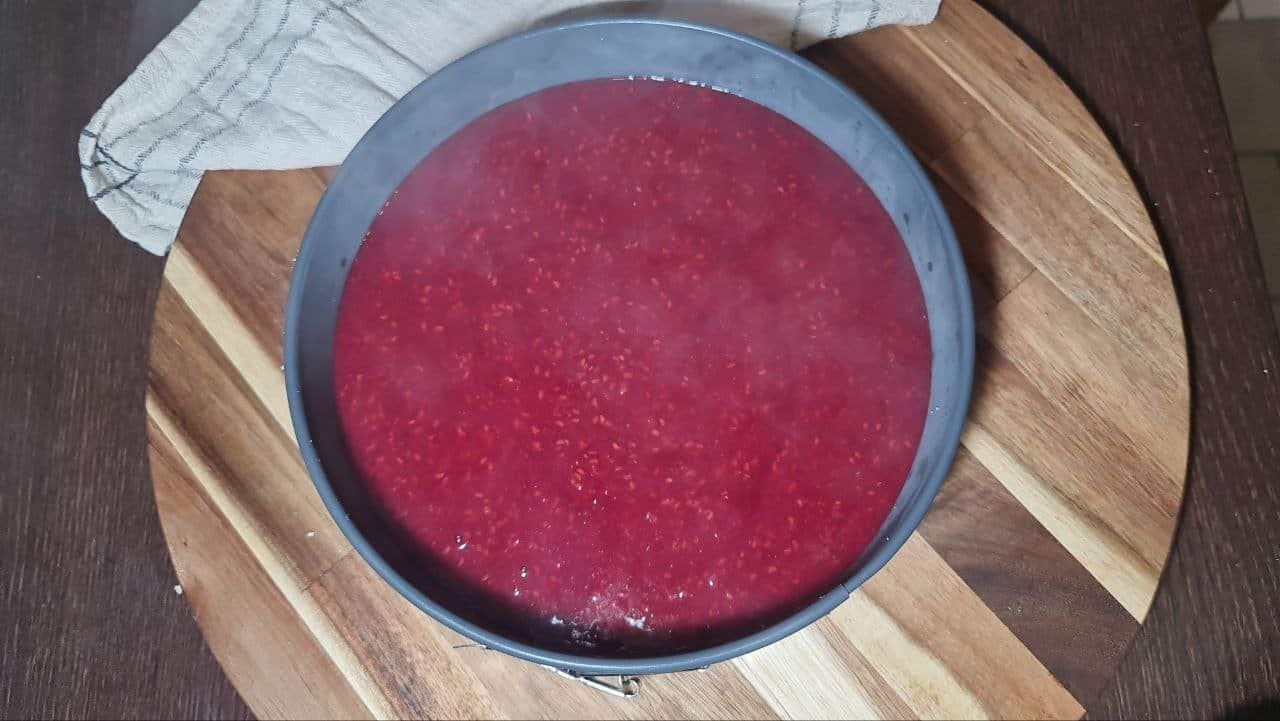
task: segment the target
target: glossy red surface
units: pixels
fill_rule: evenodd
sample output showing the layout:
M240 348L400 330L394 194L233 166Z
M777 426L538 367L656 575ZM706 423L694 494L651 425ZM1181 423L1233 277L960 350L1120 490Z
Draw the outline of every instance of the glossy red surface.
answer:
M532 638L570 649L643 653L696 646L758 629L795 611L843 580L892 507L911 465L926 414L930 368L929 333L918 279L891 220L856 173L816 139L773 111L725 93L676 83L637 80L578 83L547 90L492 111L448 139L407 178L374 222L351 270L341 305L335 351L335 385L347 444L377 503L418 553L427 573L446 579L476 613L502 616Z

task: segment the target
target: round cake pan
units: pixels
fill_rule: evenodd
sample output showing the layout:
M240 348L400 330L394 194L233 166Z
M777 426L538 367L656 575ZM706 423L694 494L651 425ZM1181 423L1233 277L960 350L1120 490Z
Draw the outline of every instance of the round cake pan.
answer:
M973 382L974 329L972 305L964 263L947 216L931 184L905 145L876 113L847 87L796 55L726 30L674 21L642 18L612 18L577 21L538 29L483 47L441 70L395 103L354 148L320 201L304 237L292 278L285 323L285 371L290 409L304 462L324 503L354 547L383 579L425 613L483 646L575 675L640 675L698 669L774 643L827 614L888 561L920 523L942 483L956 452ZM917 271L927 309L932 350L932 369L929 410L915 460L900 496L876 537L840 584L792 617L748 636L700 650L641 658L614 658L570 654L537 647L483 627L428 596L413 580L414 570L369 500L348 456L339 427L332 382L335 321L348 269L373 218L403 179L443 140L494 107L554 85L599 78L644 78L701 85L754 101L796 122L836 152L864 179L895 223Z

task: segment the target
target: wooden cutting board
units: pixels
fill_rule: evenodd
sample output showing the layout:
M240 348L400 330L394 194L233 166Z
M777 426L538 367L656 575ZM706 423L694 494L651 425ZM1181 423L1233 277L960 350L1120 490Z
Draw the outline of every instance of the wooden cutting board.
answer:
M617 699L498 653L471 647L395 594L365 565L331 521L304 471L293 440L281 373L282 317L292 258L331 171L219 172L205 176L168 263L155 317L147 406L156 497L173 561L197 621L235 686L259 716L756 717L1079 717L1105 684L1147 611L1170 546L1182 497L1189 422L1187 362L1179 311L1161 247L1141 199L1105 136L1063 82L1009 30L968 0L947 0L936 23L919 29L890 27L822 45L808 54L867 98L906 138L937 181L967 255L979 317L977 384L962 449L932 512L894 560L833 614L781 643L701 672L646 678L637 698Z

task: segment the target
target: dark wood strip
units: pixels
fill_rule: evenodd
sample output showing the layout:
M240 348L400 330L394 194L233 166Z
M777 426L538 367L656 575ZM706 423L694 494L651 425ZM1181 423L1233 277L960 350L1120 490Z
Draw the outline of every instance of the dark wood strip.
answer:
M1173 514L1151 490L1170 482L1154 461L1111 423L1097 415L1077 397L1048 399L1012 361L980 335L976 346L978 368L969 417L1076 509L1079 534L1097 539L1111 537L1116 545L1113 550L1127 555L1131 574L1122 576L1130 592L1150 593L1166 556L1174 523ZM1135 616L1142 617L1136 596L1124 603Z
M879 646L880 656L867 658L891 677L920 716L935 718L1077 718L1083 714L1083 707L922 536L914 533L888 565L866 582L846 604L831 614L855 643L867 650ZM895 636L901 639L891 645L882 641Z
M1091 699L1102 689L1138 626L1131 616L1055 538L975 459L962 448L944 486L918 531L946 562L1076 699Z
M973 206L952 189L940 176L930 170L930 175L955 230L969 275L975 310L979 316L983 315L1034 272L1034 266L1007 238L987 222Z
M326 185L321 175L309 170L269 172L253 171L221 171L206 175L199 192L200 202L192 204L181 233L181 250L188 254L262 346L278 362L282 357L283 313L294 259L311 215Z

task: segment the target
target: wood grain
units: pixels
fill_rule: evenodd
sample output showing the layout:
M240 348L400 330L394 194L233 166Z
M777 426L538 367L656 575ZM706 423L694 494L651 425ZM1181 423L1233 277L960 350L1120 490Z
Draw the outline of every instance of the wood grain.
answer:
M166 441L162 430L152 427L151 463L161 515L167 520L174 567L182 588L193 600L192 612L206 633L224 639L222 661L232 681L257 703L263 716L283 716L357 718L368 714L365 706L329 656L312 652L315 640L272 579L255 561L251 549L239 538L228 543L226 526L204 522L209 518L222 517L217 506L206 494L198 479L180 469L190 469L180 451ZM251 589L224 602L205 603L219 596L219 590L228 586ZM198 574L187 573L188 567L200 570Z
M159 39L195 4L195 0L53 0L0 3L0 234L0 617L0 718L248 717L250 712L224 678L192 618L187 602L172 590L177 581L166 554L145 454L146 349L162 262L123 241L85 196L75 153L75 139L89 117Z
M995 4L1018 32L1051 50L1055 65L1076 83L1136 174L1165 242L1184 308L1195 408L1188 491L1175 550L1148 618L1109 689L1090 711L1099 718L1270 718L1280 713L1280 570L1275 549L1280 548L1280 425L1273 420L1280 416L1280 338L1270 317L1260 260L1241 197L1242 192L1212 64L1199 60L1208 53L1207 40L1196 18L1179 3L1044 3L1033 0L1004 0Z
M279 364L282 309L290 260L327 179L322 171L212 173L205 178L171 257L157 307L147 405L153 454L168 475L156 493L200 493L211 514L169 514L170 499L159 503L169 538L224 536L241 550L218 558L174 548L185 577L226 576L227 557L247 566L244 585L194 584L191 601L213 610L225 595L292 618L275 632L299 659L298 706L280 700L281 689L250 687L237 667L231 677L258 714L271 717L334 703L335 713L381 716L748 716L1079 717L1146 613L1176 525L1189 427L1186 363L1172 283L1141 202L1105 137L1063 83L1007 30L972 3L954 0L929 28L887 28L826 46L816 58L883 109L912 108L901 129L938 177L971 264L982 316L980 360L971 423L939 509L888 566L834 613L780 644L701 673L653 677L638 700L621 702L500 654L470 648L381 583L330 523L292 448ZM258 664L212 610L205 628L212 648L230 666ZM338 674L347 690L322 702L307 688ZM875 58L894 57L893 73L877 77ZM999 73L999 81L974 82L980 73ZM1072 617L1037 612L1042 603Z
M156 521L146 466L142 400L149 328L163 261L130 248L88 204L67 150L83 121L195 0L51 0L0 5L0 68L0 94L11 100L0 128L0 175L9 191L0 198L0 408L0 495L0 576L0 617L22 619L0 632L0 717L161 717L238 718L247 714L200 639L184 600L169 590L175 581ZM1188 492L1176 547L1147 620L1106 693L1090 711L1100 718L1179 718L1264 717L1268 699L1280 698L1279 588L1274 550L1280 542L1275 468L1280 467L1280 387L1252 380L1280 350L1202 29L1186 3L1098 3L1085 0L983 0L1072 84L1112 139L1152 209L1183 303L1192 358L1195 411ZM901 128L892 108L880 108Z
M967 450L961 449L948 480L920 528L920 535L1011 631L1076 699L1093 699L1110 680L1110 671L1117 665L1138 624L1117 601Z

